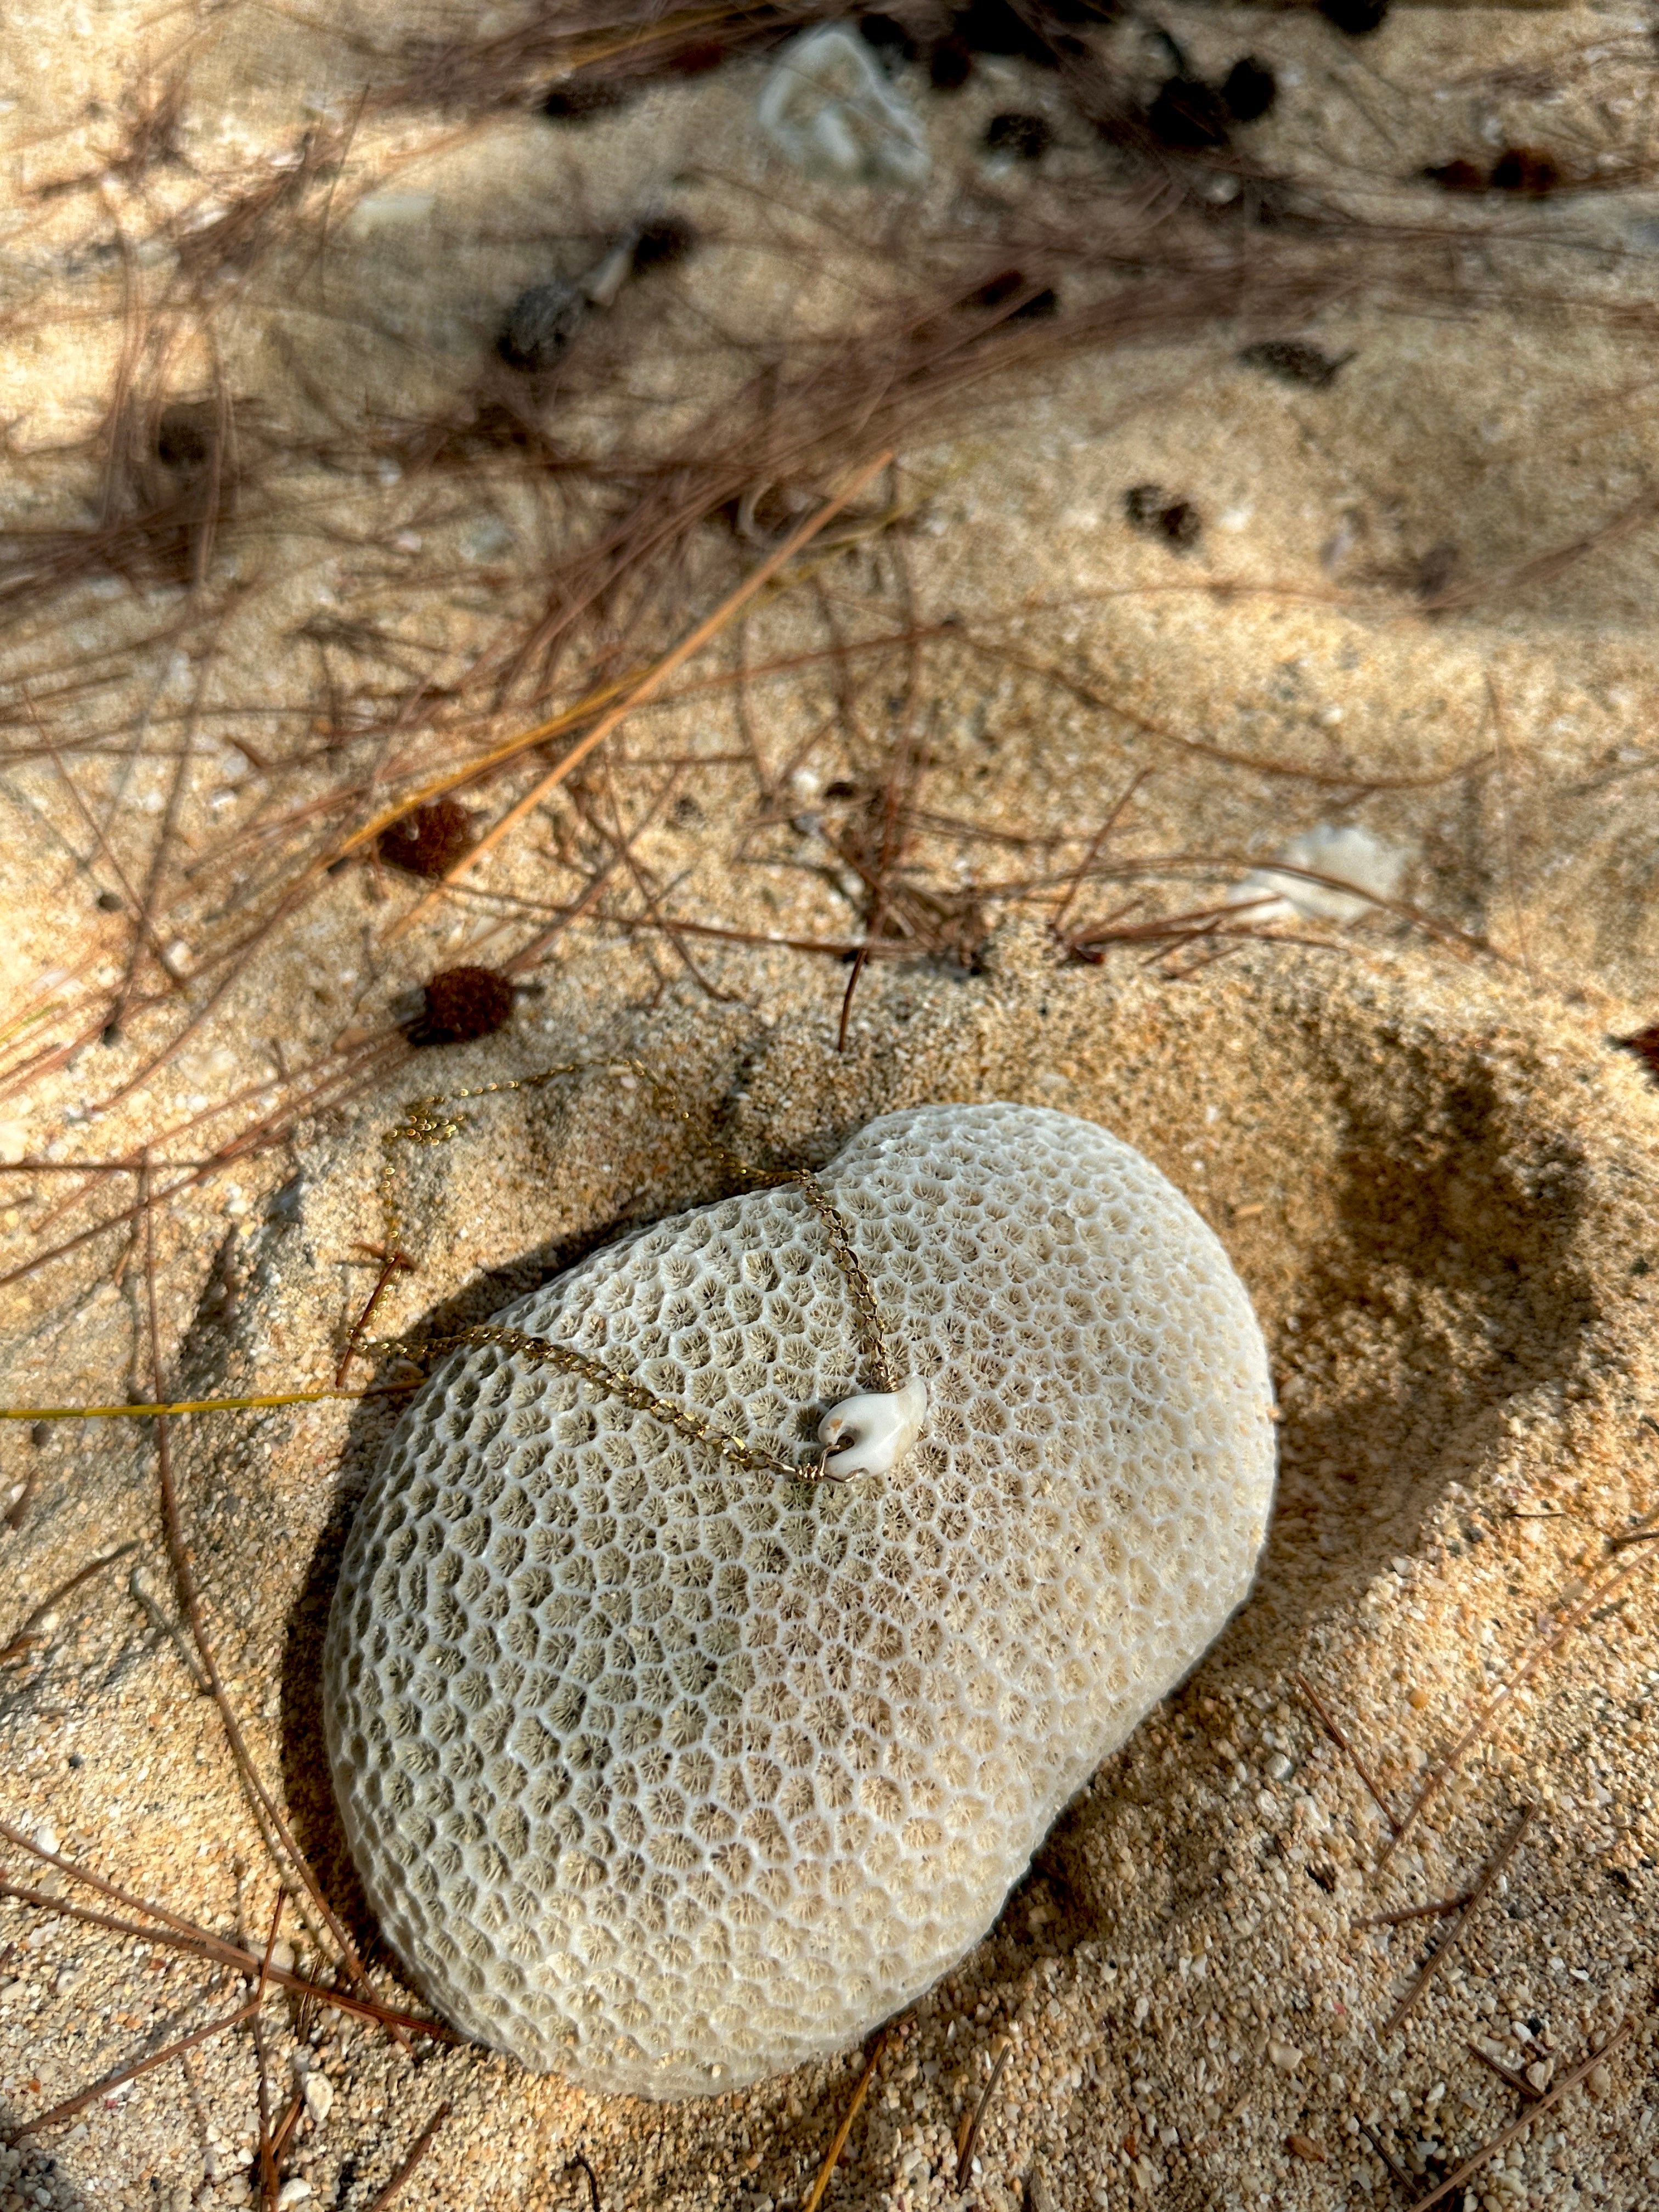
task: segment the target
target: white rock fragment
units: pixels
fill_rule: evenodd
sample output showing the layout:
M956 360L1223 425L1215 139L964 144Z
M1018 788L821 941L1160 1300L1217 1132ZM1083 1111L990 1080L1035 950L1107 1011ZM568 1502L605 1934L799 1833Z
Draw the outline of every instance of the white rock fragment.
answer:
M1396 896L1408 858L1402 849L1382 840L1360 826L1321 824L1290 841L1276 857L1281 864L1338 880L1331 884L1288 874L1273 866L1255 869L1227 895L1231 903L1249 905L1252 922L1280 921L1299 917L1349 922L1375 910L1374 900Z
M16 1166L27 1157L28 1146L27 1125L18 1121L0 1121L0 1165Z
M306 2076L303 2085L304 2101L312 2121L319 2127L325 2124L334 2106L336 2093L333 2082L325 2074L313 2069Z
M986 1931L1059 1811L1209 1644L1247 1591L1267 1525L1275 1461L1267 1353L1247 1297L1212 1232L1146 1158L1089 1121L1022 1105L956 1105L895 1113L870 1122L819 1175L868 1279L902 1392L858 1393L867 1367L856 1309L814 1207L792 1186L762 1188L659 1222L599 1253L495 1316L640 1378L657 1397L816 1471L807 1419L850 1428L857 1480L793 1484L749 1473L592 1382L492 1345L452 1355L411 1401L356 1511L332 1606L323 1668L327 1753L348 1838L385 1933L433 2002L477 2039L596 2090L667 2098L720 2092L845 2049L928 1988Z
M839 182L884 184L915 188L926 183L931 166L926 131L921 121L890 85L872 49L849 27L830 24L799 36L781 52L765 81L755 111L760 128L774 146L801 172Z
M914 1377L894 1394L863 1394L846 1400L826 1414L817 1430L820 1443L847 1447L825 1461L825 1474L833 1480L845 1480L856 1474L884 1474L891 1471L914 1442L927 1411L928 1397L926 1383Z

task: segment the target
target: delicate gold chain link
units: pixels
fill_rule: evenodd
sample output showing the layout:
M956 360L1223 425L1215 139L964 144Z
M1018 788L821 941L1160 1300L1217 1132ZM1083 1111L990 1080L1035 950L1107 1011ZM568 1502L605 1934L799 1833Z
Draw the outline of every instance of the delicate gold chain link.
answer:
M852 1243L847 1222L816 1176L805 1169L757 1170L701 1129L672 1086L643 1062L568 1062L532 1075L415 1099L381 1138L384 1152L380 1183L386 1255L399 1255L406 1221L394 1148L402 1143L428 1147L453 1139L465 1125L447 1109L476 1099L540 1089L566 1076L623 1069L647 1085L707 1150L749 1188L796 1187L818 1218L843 1273L866 1340L874 1389L886 1394L897 1389L872 1286ZM746 1442L688 1408L663 1399L629 1375L552 1340L493 1324L484 1324L419 1342L405 1339L372 1340L362 1346L424 1364L436 1352L469 1346L491 1345L575 1376L712 1449L744 1471L766 1471L789 1480L826 1479L823 1462L798 1465L767 1446Z

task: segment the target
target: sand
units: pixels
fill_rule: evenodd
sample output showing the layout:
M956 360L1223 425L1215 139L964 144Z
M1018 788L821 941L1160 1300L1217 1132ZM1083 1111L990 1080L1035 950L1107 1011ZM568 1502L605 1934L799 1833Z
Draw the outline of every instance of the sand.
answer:
M1651 546L1634 527L1566 567L1516 574L1644 497L1644 190L1519 215L1540 281L1595 279L1633 319L1498 310L1411 321L1357 299L1291 334L1353 358L1324 391L1283 386L1237 360L1231 321L1181 343L1033 368L990 388L973 423L911 441L897 535L858 538L751 615L750 666L948 626L908 671L903 652L783 669L642 714L581 809L562 796L407 930L422 887L355 865L319 884L222 999L213 963L282 869L305 864L307 817L349 769L372 793L411 673L464 672L531 603L558 514L515 483L422 477L387 462L366 426L459 403L520 285L584 258L627 215L672 204L710 241L599 334L662 439L779 328L829 325L882 280L879 228L768 166L746 122L754 72L724 72L562 134L503 114L480 129L428 114L368 125L346 162L325 299L280 253L227 288L216 329L243 431L345 410L345 471L326 455L281 459L226 527L206 600L93 578L15 623L6 672L70 763L106 849L40 749L5 769L0 975L39 1036L84 1042L0 1097L18 1152L44 1165L7 1178L8 1267L131 1200L98 1183L54 1229L66 1163L154 1146L164 1163L303 1103L306 1066L381 1057L281 1144L179 1191L156 1222L163 1368L171 1389L221 1395L331 1381L374 1278L380 1140L398 1100L625 1050L672 1070L740 1150L813 1158L889 1107L935 1097L1027 1098L1094 1116L1141 1145L1221 1235L1262 1314L1284 1408L1281 1498L1257 1595L1188 1684L1095 1778L994 1929L913 2016L895 2027L826 2202L835 2207L1356 2207L1414 2200L1385 2175L1363 2123L1423 2191L1512 2118L1520 2094L1469 2053L1469 2036L1515 2070L1596 2062L1595 2037L1637 2021L1630 2039L1471 2185L1477 2204L1639 2206L1659 2191L1659 2134L1645 2080L1657 1836L1649 1549L1610 1550L1655 1504L1647 1285L1656 1109L1638 1064L1609 1048L1652 1013ZM0 1434L18 1528L0 1532L0 1816L122 1884L258 1948L276 1897L159 1547L154 1437L134 1424ZM114 9L13 23L10 526L82 513L95 470L60 449L94 424L118 352L124 282L161 283L171 264L92 251L246 178L392 66L285 17L222 10L198 25L180 148L140 189L40 184L106 165L123 86L155 32ZM440 2104L451 2107L405 2199L459 2208L584 2203L589 2160L605 2210L799 2206L855 2085L864 2053L705 2106L604 2106L471 2050L428 2054L272 2003L264 2015L273 2110L316 2085L286 2154L293 2203L371 2202ZM316 1733L313 1655L344 1516L387 1416L377 1401L174 1424L173 1448L213 1644L260 1766L359 1941L372 1945L327 1801ZM1620 16L1401 11L1375 42L1337 48L1311 20L1182 10L1172 27L1207 70L1247 46L1302 73L1262 143L1276 160L1352 153L1357 100L1381 117L1395 175L1469 141L1638 147L1642 90ZM391 1285L390 1328L495 1304L619 1225L719 1188L707 1154L605 1075L477 1109L419 1167L420 1273ZM190 1960L0 1905L0 2114L8 2126L231 2008ZM245 2028L168 2064L0 2165L0 2204L210 2206L256 2200L257 2059ZM1152 944L1060 964L1041 918L1126 788L1146 772L1115 834L1147 872L1084 887L1073 930L1143 896L1137 920L1214 901L1296 832L1356 821L1404 855L1403 904L1213 967ZM143 1251L118 1226L5 1288L6 1398L34 1406L107 1402L149 1390ZM908 680L922 702L912 883L975 956L872 964L834 1051L847 973L832 957L659 932L648 899L703 926L855 942L869 919L847 857L878 820ZM522 979L536 986L499 1037L410 1054L391 1024L437 965L499 956L582 891L629 820L650 893L617 866L592 926L570 927ZM978 233L1049 212L1088 161L1063 144L1048 182L975 167L986 115L1052 96L1020 64L932 109L930 221L958 206ZM1383 1820L1291 1678L1312 1684L1398 1811L1565 1607L1575 1624L1382 1869ZM1459 1893L1535 1805L1508 1869L1405 2029L1380 2033L1431 1938L1423 1922L1364 1929L1367 1916ZM118 984L159 822L185 842L167 864L160 931L181 989L153 958L107 1046L95 1020ZM752 563L754 548L713 532L650 633L668 642ZM1192 499L1204 520L1185 555L1136 532L1124 495L1142 483ZM1483 597L1430 614L1409 580L1444 544ZM457 717L443 761L535 717ZM168 388L207 389L207 354L181 324ZM1006 2042L968 2172L954 2144ZM576 426L599 437L611 388L597 377ZM302 1961L320 1948L296 1905L285 1929ZM1526 70L1542 56L1566 75L1552 102ZM166 1065L106 1104L198 1012ZM137 1546L35 1619L88 1564Z

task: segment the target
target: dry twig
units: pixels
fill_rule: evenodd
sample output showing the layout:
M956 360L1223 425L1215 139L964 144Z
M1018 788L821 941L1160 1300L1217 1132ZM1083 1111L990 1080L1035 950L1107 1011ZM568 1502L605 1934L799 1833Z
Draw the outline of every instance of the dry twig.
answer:
M1483 1899L1512 1857L1537 1809L1530 1803L1519 1812L1504 1838L1474 1886L1460 1917L1437 1944L1378 2033L1384 2040L1400 2027L1460 1943L1472 1924Z
M884 2025L878 2032L847 2109L823 2161L814 2185L802 2204L801 2212L817 2212L883 2055L891 2029Z
M368 2212L385 2212L414 2173L450 2112L451 2106L447 2100L441 2104L415 2142L406 2157L371 2203Z
M1012 2048L1012 2040L1005 2038L994 2059L989 2077L971 2113L966 2115L957 2140L957 2177L959 2185L965 2181L983 2123Z

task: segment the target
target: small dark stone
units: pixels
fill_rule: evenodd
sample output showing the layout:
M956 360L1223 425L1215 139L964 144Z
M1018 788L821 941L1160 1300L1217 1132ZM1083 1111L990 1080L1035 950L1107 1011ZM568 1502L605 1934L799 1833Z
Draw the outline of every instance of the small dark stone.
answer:
M112 1020L100 1032L100 1043L106 1048L115 1049L124 1042L124 1033L118 1022Z
M507 367L529 373L542 373L551 368L570 344L586 313L588 302L579 288L559 280L526 289L514 301L496 340L496 352Z
M1255 343L1241 349L1237 358L1244 365L1258 368L1281 381L1316 389L1326 388L1353 355L1330 357L1316 347L1298 341L1270 341Z
M117 913L124 910L124 902L119 894L106 890L97 894L96 904L99 910L108 913Z
M835 802L844 801L856 798L859 794L859 787L854 783L845 779L836 779L825 787L823 795L826 800Z
M1272 108L1277 95L1277 80L1271 68L1250 55L1237 60L1221 87L1220 98L1229 115L1236 123L1247 124L1260 118Z
M1484 173L1474 164L1462 157L1429 167L1422 173L1446 191L1469 193L1486 190L1487 180Z
M444 970L433 976L424 987L424 1018L409 1032L410 1042L422 1046L472 1042L498 1032L511 1018L515 995L511 980L488 968L467 965Z
M1181 150L1215 149L1228 143L1229 114L1219 94L1208 85L1193 76L1179 76L1164 82L1147 112L1147 126L1162 144Z
M983 142L988 151L1006 153L1027 162L1036 162L1054 141L1052 127L1044 116L1021 111L1006 111L993 116L987 126Z
M630 97L629 89L617 83L578 77L564 81L550 88L540 104L538 112L549 121L579 124L623 107Z
M1390 0L1318 0L1319 11L1334 28L1351 37L1368 36L1379 28L1388 15Z
M974 58L972 52L964 40L953 33L935 42L929 52L928 64L930 83L934 90L943 92L957 91L966 83L973 72Z
M210 464L216 441L216 413L210 402L178 402L165 407L158 421L155 445L156 458L167 467L182 475L198 474Z
M37 1421L31 1425L29 1435L32 1446L38 1449L46 1449L52 1440L52 1425L46 1421Z
M386 862L414 875L430 879L441 878L471 848L473 842L471 813L454 799L445 798L418 807L381 831L378 842L379 856Z
M642 228L635 241L632 255L632 273L637 276L648 270L672 266L689 257L698 243L696 229L686 221L672 216L653 219Z
M1541 198L1554 190L1562 179L1559 168L1551 155L1531 148L1513 148L1502 153L1493 166L1489 181L1492 189Z
M909 29L892 15L879 11L859 17L858 28L865 41L890 64L912 62L917 58L920 46Z

